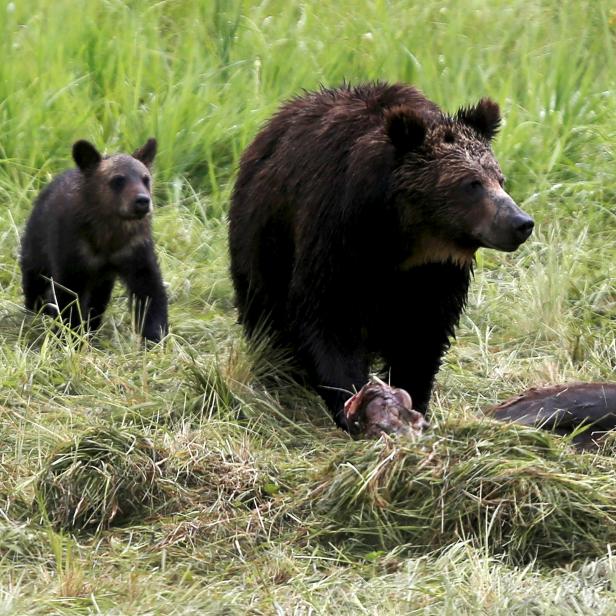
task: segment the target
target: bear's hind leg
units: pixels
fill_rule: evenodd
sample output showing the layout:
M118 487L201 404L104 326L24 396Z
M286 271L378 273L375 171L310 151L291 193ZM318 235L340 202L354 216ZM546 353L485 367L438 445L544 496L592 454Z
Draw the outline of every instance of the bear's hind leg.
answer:
M293 267L293 243L289 236L291 232L283 221L269 220L261 229L258 247L251 252L243 242L232 242L232 265L231 269L240 321L250 339L256 337L263 333L269 336L272 344L278 347L288 347L289 316L287 305Z

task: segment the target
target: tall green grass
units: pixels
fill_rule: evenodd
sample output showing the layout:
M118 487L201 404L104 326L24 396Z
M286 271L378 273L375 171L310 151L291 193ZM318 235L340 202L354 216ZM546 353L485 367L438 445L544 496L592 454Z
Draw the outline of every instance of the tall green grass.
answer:
M172 613L315 614L483 613L488 614L613 613L616 566L612 554L616 474L611 458L575 453L549 436L485 423L481 409L528 386L571 379L615 379L616 351L616 7L612 1L404 1L336 2L121 0L82 3L20 0L0 3L0 614ZM419 443L353 443L335 428L317 397L287 379L286 361L248 352L235 319L228 269L225 215L240 154L279 103L305 89L373 79L412 82L449 112L489 95L501 104L505 123L494 145L512 195L537 221L536 234L514 255L480 250L468 309L439 378L432 405L434 431ZM23 314L18 263L19 237L37 191L54 174L70 165L70 144L85 137L107 151L131 151L151 135L157 136L155 236L170 300L171 335L165 344L144 353L132 330L124 291L117 289L99 337L79 348L53 335L52 323Z

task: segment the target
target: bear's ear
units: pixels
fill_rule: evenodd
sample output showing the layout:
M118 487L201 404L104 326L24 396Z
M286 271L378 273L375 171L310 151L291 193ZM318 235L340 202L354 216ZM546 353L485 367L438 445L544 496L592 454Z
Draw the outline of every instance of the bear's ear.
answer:
M72 155L75 162L81 171L86 172L95 168L100 162L103 159L97 149L89 142L85 140L79 140L73 144L72 151Z
M132 155L135 159L140 160L145 166L149 168L153 162L156 155L157 149L157 142L155 138L149 138L145 144L140 148L135 151Z
M489 141L492 140L498 131L501 121L500 109L497 103L488 98L483 98L473 107L459 109L456 115L456 119L461 122L472 128L481 136Z
M385 130L390 140L398 152L403 153L416 149L424 142L427 130L425 119L406 106L396 106L385 111Z

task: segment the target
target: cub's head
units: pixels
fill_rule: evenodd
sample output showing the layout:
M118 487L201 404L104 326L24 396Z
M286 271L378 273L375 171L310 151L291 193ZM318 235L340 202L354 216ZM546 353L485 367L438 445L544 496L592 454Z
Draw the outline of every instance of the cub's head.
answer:
M156 139L150 138L145 144L131 155L119 154L103 157L92 144L84 140L77 141L72 148L73 158L85 180L83 186L89 201L94 203L110 216L116 216L124 220L139 220L149 215L153 209L151 189L152 180L150 170L156 154L157 144Z
M432 261L453 261L461 264L470 263L476 250L481 246L507 252L516 250L531 234L534 224L533 219L520 209L504 188L505 179L491 149L491 142L498 130L501 118L498 105L489 99L482 99L473 107L460 109L454 116L415 113L412 109L402 106L388 109L385 116L385 131L395 150L398 161L393 185L403 233L411 235L416 248L410 256L409 266Z

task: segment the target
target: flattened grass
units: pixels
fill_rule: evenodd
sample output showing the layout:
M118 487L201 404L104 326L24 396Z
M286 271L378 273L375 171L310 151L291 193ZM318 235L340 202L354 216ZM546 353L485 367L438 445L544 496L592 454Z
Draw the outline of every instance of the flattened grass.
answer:
M135 515L146 515L158 505L166 494L162 486L162 458L150 441L139 434L131 431L107 428L89 431L62 445L52 452L43 469L36 487L36 501L44 518L55 527L61 529L76 530L93 527L99 530Z
M377 444L354 443L336 456L308 496L319 533L337 535L359 544L388 551L402 545L419 554L443 548L457 541L467 541L494 554L506 554L515 562L568 562L580 554L597 557L605 553L606 546L616 541L616 463L609 458L599 465L594 456L575 454L563 441L540 431L499 424L490 420L460 423L454 420L442 425L416 443L385 439Z

